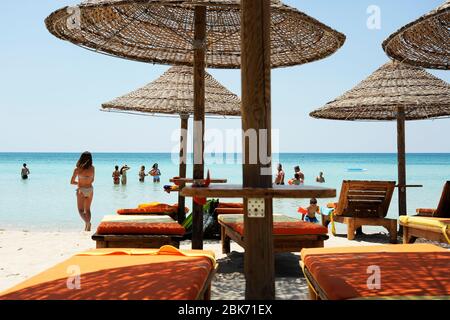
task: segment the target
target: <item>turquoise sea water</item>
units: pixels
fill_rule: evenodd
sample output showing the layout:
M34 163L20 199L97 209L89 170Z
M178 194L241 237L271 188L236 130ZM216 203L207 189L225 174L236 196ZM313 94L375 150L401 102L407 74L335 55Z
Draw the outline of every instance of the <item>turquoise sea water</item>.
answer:
M0 153L0 229L61 231L68 230L81 230L83 226L76 210L75 187L69 184L70 178L79 154L59 153ZM95 192L92 210L94 227L104 215L114 213L117 208L134 207L143 202L159 201L166 203L177 203L177 193L168 194L164 192L162 187L172 177L178 175L177 159L175 155L167 154L128 154L99 153L94 155L94 164L96 168ZM279 154L275 162L282 162L288 178L292 177L294 165L300 165L306 177L306 184L315 185L315 178L319 171L325 171L326 186L339 189L343 179L386 180L397 180L396 154ZM407 154L407 171L409 184L423 184L423 188L408 189L408 212L413 213L416 207L436 207L444 181L450 180L450 154ZM241 167L239 163L240 155L208 156L207 168L211 170L212 177L228 179L229 183L242 183ZM276 212L297 216L296 210L299 205L308 205L309 199L289 200L275 200L274 207ZM143 184L138 181L139 167L144 164L149 171L154 162L158 162L162 173L161 184L154 184L149 177ZM128 184L124 186L113 186L111 175L115 164L120 165L126 164L132 168L128 173ZM23 181L20 177L21 165L26 162L31 172L29 180ZM397 217L397 197L395 193L388 216ZM319 200L319 204L324 205L333 199ZM366 169L362 171L351 171L352 168ZM188 165L188 177L193 169ZM188 198L187 205L191 204Z

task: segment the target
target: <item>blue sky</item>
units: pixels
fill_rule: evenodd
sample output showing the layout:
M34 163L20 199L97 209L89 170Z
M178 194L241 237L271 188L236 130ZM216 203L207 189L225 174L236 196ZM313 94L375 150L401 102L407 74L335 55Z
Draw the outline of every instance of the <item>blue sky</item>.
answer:
M179 125L178 119L134 116L99 112L100 104L146 84L161 75L168 67L124 60L94 53L53 37L44 26L44 18L53 11L65 5L76 4L76 0L25 0L20 2L3 0L0 18L2 37L0 56L0 86L1 90L0 109L3 116L0 128L0 151L43 151L150 152L172 151L175 143L172 139L173 132ZM279 130L280 152L396 152L396 124L389 122L377 123L360 123L317 120L308 117L309 112L349 90L388 60L381 47L382 40L400 27L441 4L443 0L286 0L286 2L347 35L347 41L343 48L329 58L302 66L274 70L272 74L272 97L273 127ZM407 152L450 152L450 119L412 122L407 124ZM240 95L240 72L236 70L217 70L209 69L210 73L231 90ZM381 8L381 30L369 30L365 24L369 16L366 11L371 4ZM240 129L240 119L207 119L207 128L228 129ZM448 82L450 73L443 71L429 71Z

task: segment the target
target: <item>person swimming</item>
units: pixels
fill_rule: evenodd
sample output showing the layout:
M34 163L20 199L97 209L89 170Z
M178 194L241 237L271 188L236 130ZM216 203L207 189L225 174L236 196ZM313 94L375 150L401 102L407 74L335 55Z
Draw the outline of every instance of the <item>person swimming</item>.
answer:
M113 181L114 185L119 185L120 183L120 174L121 176L119 169L119 165L118 167L116 164L115 169L112 174Z
M93 164L92 156L90 152L84 152L80 157L77 163L72 176L70 183L73 185L77 185L76 193L77 197L77 203L78 211L82 219L85 223L85 231L91 231L91 206L93 198L93 184L95 176L95 168Z
M22 168L21 171L21 176L23 180L29 179L28 178L29 173L30 175L30 170L28 168L26 163L24 163Z

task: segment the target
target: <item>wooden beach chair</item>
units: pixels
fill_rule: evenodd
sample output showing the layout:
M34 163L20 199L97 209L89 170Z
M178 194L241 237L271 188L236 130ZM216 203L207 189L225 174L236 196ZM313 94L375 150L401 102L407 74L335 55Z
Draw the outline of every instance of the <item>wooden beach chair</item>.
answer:
M328 229L320 225L306 222L293 218L284 215L274 214L273 232L274 244L274 252L278 253L285 252L299 252L304 248L315 248L324 246L324 241L328 239ZM225 254L230 252L230 241L233 240L245 249L244 224L244 218L243 214L227 214L218 216L219 223L221 226L221 234L222 250Z
M448 274L448 267L450 263L450 251L440 247L428 244L391 245L360 247L305 249L301 252L301 265L309 287L310 299L316 300L383 299L450 299L450 278Z
M403 243L414 243L419 238L450 244L450 181L447 181L444 186L442 194L437 209L425 209L421 208L417 210L418 215L413 217L403 216L400 217L400 223L403 227Z
M96 243L96 248L158 248L165 245L171 245L177 248L185 233L185 229L173 219L168 216L145 216L139 215L135 216L129 215L125 216L115 215L110 215L104 217L92 238Z
M394 190L395 186L395 182L391 181L343 181L339 200L333 213L329 216L322 214L322 222L326 227L331 221L346 224L348 228L347 237L350 240L355 240L355 231L361 231L362 226L366 225L377 226L384 226L389 232L391 243L397 243L397 220L386 218Z
M78 254L59 264L27 280L0 294L0 300L196 300L209 300L211 291L211 281L217 267L213 252L198 250L185 250L181 251L171 246L166 246L159 249L96 249Z
M437 208L433 209L429 209L421 208L416 209L418 216L423 216L439 218L450 218L450 181L446 181L446 182L443 189L440 200Z

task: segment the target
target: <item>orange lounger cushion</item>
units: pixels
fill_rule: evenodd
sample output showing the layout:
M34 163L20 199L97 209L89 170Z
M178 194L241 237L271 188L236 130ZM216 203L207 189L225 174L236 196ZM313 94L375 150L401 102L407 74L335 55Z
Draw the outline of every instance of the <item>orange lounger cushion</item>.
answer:
M240 209L239 208L243 209L243 204L241 203L223 203L219 202L218 208L236 208Z
M284 215L280 215L274 214L273 233L275 235L320 235L328 233L328 229L324 226L303 221L299 219L292 218ZM244 226L243 215L222 215L218 218L220 222L225 224L240 234L244 236Z
M303 249L301 254L304 265L327 298L332 300L401 297L450 297L450 278L447 273L450 265L450 251L433 245L418 245L399 245L345 248ZM380 269L381 285L379 289L370 288L367 284L373 265Z
M101 235L140 234L163 235L172 235L183 236L185 233L185 229L174 220L167 216L127 216L114 215L110 216L105 216L97 229L97 234Z
M178 204L172 205L157 203L150 203L148 204L142 204L137 207L139 208L122 209L118 209L117 212L120 215L135 215L144 214L142 215L149 214L163 214L161 215L169 214L173 214L178 212ZM188 213L190 209L186 207L184 212Z
M193 250L189 251L181 251L177 254L174 248L167 250L163 246L160 250L138 249L128 250L106 249L98 249L77 255L10 289L0 295L0 300L192 300L198 298L206 284L215 267L214 254L208 251ZM80 276L75 278L77 271Z

